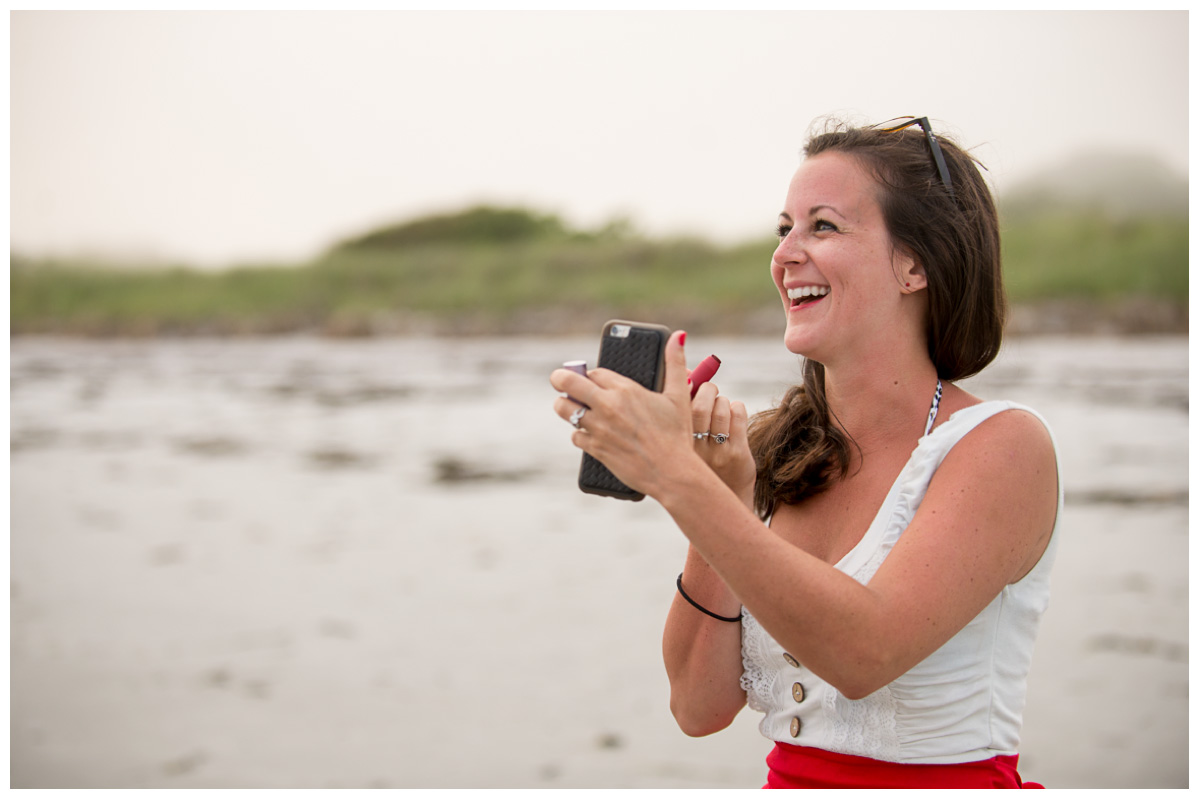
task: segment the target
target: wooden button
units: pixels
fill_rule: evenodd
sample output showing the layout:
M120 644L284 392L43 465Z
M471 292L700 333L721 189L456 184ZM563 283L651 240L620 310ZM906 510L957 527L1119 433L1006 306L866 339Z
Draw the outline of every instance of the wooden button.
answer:
M803 702L805 695L805 691L803 686L800 682L793 683L792 692L792 696L797 703Z
M793 738L798 738L801 730L801 721L799 717L795 717L791 720L790 729L790 733Z
M783 657L786 662L792 667L797 668L800 666L798 661L794 657L787 653L784 653Z

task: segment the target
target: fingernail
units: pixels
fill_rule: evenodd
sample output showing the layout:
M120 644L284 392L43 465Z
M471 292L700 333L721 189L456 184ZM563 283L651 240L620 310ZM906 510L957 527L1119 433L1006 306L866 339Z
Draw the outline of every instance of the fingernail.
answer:
M563 368L571 371L584 377L587 377L587 361L575 360L569 361L563 363ZM585 408L590 408L569 394L563 393L562 395L573 402L577 403Z
M680 335L679 340L680 345L683 346L685 343L687 335L686 331L682 331Z

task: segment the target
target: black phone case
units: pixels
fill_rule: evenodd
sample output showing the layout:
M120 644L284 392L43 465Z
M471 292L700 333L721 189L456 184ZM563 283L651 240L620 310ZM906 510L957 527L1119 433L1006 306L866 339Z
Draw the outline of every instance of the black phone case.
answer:
M604 325L597 365L619 373L656 392L662 391L664 381L665 347L671 329L661 325L613 320ZM579 474L579 488L587 493L634 501L641 501L645 496L628 487L597 459L584 453Z

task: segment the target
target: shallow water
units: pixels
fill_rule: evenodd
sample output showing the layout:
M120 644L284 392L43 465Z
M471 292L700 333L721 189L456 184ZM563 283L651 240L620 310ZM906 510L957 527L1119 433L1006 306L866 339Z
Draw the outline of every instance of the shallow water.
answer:
M753 787L763 783L766 746L749 711L725 732L697 741L678 733L668 712L658 636L686 545L660 508L580 495L574 486L579 457L550 407L549 371L566 359L595 357L593 340L295 340L99 342L17 338L11 348L12 783L17 787ZM1026 402L1047 417L1057 439L1068 503L1054 586L1031 676L1021 774L1052 786L1187 786L1187 340L1015 339L983 375L964 384L977 394ZM718 385L755 411L768 406L799 376L799 365L774 340L690 341L693 361L710 351L724 359Z

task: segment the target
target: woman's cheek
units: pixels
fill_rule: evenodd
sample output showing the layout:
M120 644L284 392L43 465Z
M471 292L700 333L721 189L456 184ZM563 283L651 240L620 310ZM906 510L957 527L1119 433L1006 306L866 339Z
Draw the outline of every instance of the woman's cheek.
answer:
M782 296L784 294L783 283L783 271L782 267L777 266L773 260L769 270L773 281Z

